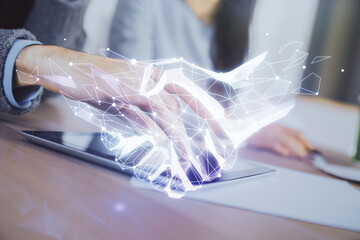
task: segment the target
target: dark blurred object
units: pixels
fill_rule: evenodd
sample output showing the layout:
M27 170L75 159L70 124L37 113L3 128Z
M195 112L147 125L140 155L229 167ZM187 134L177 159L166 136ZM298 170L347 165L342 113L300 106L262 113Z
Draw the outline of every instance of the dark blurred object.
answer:
M360 29L359 25L360 21L360 1L356 0L341 1L331 0L320 0L318 10L316 21L314 28L310 50L310 54L307 60L307 68L304 76L312 72L319 74L322 78L320 92L320 96L354 104L357 104L357 97L360 93ZM321 64L311 64L312 59L317 55L330 56L332 57Z
M222 71L228 71L242 64L247 52L249 37L249 27L256 0L222 0L219 5L214 17L215 32L212 56L215 69Z
M359 112L358 125L358 132L357 147L356 152L354 156L354 160L358 161L360 164L360 94L358 97Z
M24 25L29 13L31 10L33 6L34 2L34 0L0 0L0 28L5 29L10 29L23 28Z

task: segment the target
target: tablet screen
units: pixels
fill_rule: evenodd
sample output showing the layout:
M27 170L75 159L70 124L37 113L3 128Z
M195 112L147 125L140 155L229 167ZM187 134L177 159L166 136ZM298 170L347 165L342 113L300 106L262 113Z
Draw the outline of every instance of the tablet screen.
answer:
M101 140L101 133L75 132L63 132L41 131L22 131L22 134L28 139L36 143L83 159L104 166L132 175L132 166L129 165L129 169L121 169L117 162L115 161L117 150L111 151L106 147ZM215 179L211 182L217 182L226 181L268 173L275 170L251 164L245 161L236 161L235 166L230 170L221 173L221 177ZM151 149L150 145L144 145L136 149L127 156L135 164L141 160Z

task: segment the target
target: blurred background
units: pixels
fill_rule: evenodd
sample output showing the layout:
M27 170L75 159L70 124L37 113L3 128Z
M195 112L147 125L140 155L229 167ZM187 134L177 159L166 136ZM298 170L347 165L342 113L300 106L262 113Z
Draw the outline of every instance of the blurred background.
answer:
M322 79L319 96L347 103L357 104L360 90L360 1L356 0L339 1L335 0L305 0L299 1L277 0L257 0L250 29L250 57L266 51L278 51L279 47L291 40L303 42L302 51L309 52L309 56L304 64L307 68L306 71L298 71L293 77L300 80L310 72L316 72ZM109 36L112 19L116 13L117 0L107 0L105 5L102 0L92 0L85 16L84 25L87 36L84 51L99 54L98 49L109 47ZM332 56L322 64L310 64L314 56ZM103 14L104 10L108 14Z
M313 69L319 71L324 80L324 82L321 87L320 95L332 99L349 103L356 103L360 92L360 1L354 0L345 1L327 0L321 0L318 5L317 13L314 25L311 41L310 52L315 51L319 52L319 55L329 55L333 58L326 64L322 65L320 69ZM315 65L312 67L319 67Z

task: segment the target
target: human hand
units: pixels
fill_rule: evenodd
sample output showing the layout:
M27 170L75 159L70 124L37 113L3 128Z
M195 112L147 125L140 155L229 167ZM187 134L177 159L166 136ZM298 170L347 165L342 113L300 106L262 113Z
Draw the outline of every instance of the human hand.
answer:
M138 178L150 180L154 187L163 186L170 196L181 197L187 190L194 190L205 181L210 181L218 176L220 171L231 168L236 158L237 147L257 130L285 115L292 107L291 103L284 103L280 106L273 105L261 94L251 95L250 100L247 94L235 94L234 106L226 109L208 94L204 81L210 77L230 85L235 90L248 85L246 76L262 62L266 54L263 54L234 70L224 74L200 68L181 59L172 59L149 62L140 62L105 58L53 46L30 46L21 51L16 62L18 86L39 85L51 91L63 94L65 97L76 100L75 104L70 104L71 109L82 118L99 126L102 130L105 145L112 151L116 151L116 159L121 167L131 167ZM129 153L138 146L145 144L150 139L153 146L138 163L131 158L122 158L123 154ZM203 138L205 145L197 149L195 157L192 150L198 137ZM124 130L135 131L141 134L124 140ZM251 104L254 100L261 102L260 106ZM262 90L261 86L250 91ZM185 121L187 126L188 133L183 125ZM88 105L95 106L98 110L92 108ZM79 104L83 102L90 104Z
M314 149L301 132L278 124L272 124L263 128L256 133L251 136L246 142L251 146L259 148L267 149L272 151L283 156L288 157L292 156L302 158L306 157Z
M183 159L192 159L192 153L181 116L179 103L170 93L163 89L157 94L150 96L143 95L140 90L144 75L144 69L149 65L144 63L131 64L131 61L106 58L53 46L34 45L26 48L19 54L16 64L18 86L39 85L51 91L62 94L68 98L85 102L105 112L127 120L126 127L141 133L154 136L156 142L160 144L169 138L175 144L177 153ZM153 85L155 81L162 73L154 70L148 77L148 85Z

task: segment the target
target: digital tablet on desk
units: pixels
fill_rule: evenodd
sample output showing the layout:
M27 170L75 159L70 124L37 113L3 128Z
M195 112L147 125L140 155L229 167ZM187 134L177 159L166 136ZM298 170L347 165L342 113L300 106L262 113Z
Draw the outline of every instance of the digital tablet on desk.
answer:
M101 133L75 132L64 132L42 131L21 131L21 134L27 139L32 142L79 158L92 163L119 171L128 175L133 175L133 172L131 168L123 170L115 160L115 151L109 151L101 140ZM236 161L238 162L235 168L221 173L221 177L214 180L211 182L217 182L226 181L249 177L272 172L275 170L268 168L240 161ZM144 145L136 149L130 153L131 157L136 161L140 161L142 157L146 155L147 150L151 150L150 146Z

